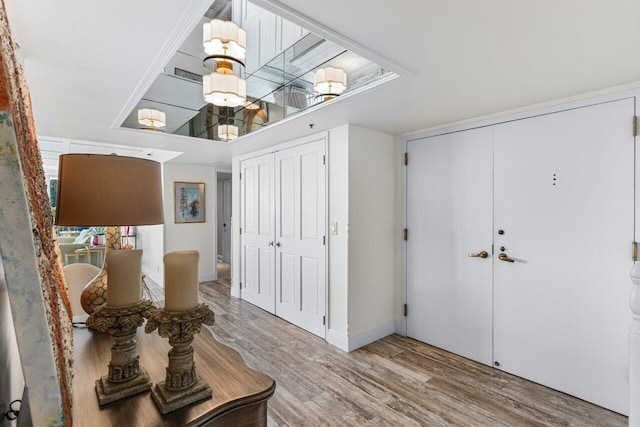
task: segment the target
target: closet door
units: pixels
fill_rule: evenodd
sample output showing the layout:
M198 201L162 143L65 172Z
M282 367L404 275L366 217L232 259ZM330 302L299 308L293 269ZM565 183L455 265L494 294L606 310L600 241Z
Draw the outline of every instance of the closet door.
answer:
M271 313L275 312L275 262L274 257L275 215L274 154L268 154L243 161L241 165L241 258L241 281L242 285L241 294L243 299Z
M325 244L325 167L322 162L325 152L325 139L276 152L276 265L276 315L321 337L325 336L324 317L326 313Z
M483 128L408 142L409 162L407 168L407 224L408 230L407 253L407 332L408 336L486 364L492 363L492 232L493 222L492 183L492 162L493 128Z
M496 254L494 258L494 359L500 369L543 384L621 413L628 412L627 360L628 356L627 334L631 319L628 305L631 246L634 236L634 140L631 129L631 121L634 114L634 99L626 99L503 124L495 126L495 240Z

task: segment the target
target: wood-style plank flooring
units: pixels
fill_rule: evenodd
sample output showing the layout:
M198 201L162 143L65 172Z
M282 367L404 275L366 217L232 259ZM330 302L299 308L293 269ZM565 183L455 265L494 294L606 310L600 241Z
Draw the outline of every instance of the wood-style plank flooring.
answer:
M217 317L213 330L218 339L239 351L248 365L275 378L277 386L274 396L269 402L269 426L582 426L624 426L628 418L583 401L405 337L393 335L350 353L345 353L322 340L244 301L230 297L228 283L208 282L200 284L201 299L210 304Z

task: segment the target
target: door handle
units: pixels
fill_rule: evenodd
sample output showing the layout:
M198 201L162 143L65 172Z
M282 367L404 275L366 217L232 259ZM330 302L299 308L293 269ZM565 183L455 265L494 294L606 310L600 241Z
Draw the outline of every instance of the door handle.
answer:
M273 245L274 247L274 241L269 241L268 246L272 247Z
M275 245L276 247L280 247L281 245L281 243L280 242L276 242Z
M488 252L486 251L482 251L478 253L469 253L468 256L471 257L476 257L483 258L483 259L488 257Z
M515 262L515 260L511 258L509 258L507 254L503 253L502 253L500 254L499 254L498 258L502 261L513 263Z

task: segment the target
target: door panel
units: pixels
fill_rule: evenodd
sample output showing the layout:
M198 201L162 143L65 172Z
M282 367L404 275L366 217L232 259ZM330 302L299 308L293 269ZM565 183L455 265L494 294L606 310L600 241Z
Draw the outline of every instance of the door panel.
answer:
M503 124L495 126L495 239L496 255L494 259L494 356L501 369L565 392L621 413L628 412L627 355L627 334L630 323L628 307L630 251L634 233L634 139L631 135L631 118L634 113L634 99L627 99ZM501 245L505 247L504 253L516 261L512 263L497 259Z
M241 162L241 205L242 223L241 245L243 255L241 271L241 282L244 286L240 293L243 299L271 313L275 312L275 284L274 254L273 243L275 221L274 216L275 209L274 202L274 156L270 154Z
M281 317L321 337L325 336L324 316L326 312L325 248L323 240L325 233L325 170L323 163L325 152L325 139L280 151L276 153L276 173L278 184L276 188L276 265L276 314Z
M412 337L485 364L492 362L492 271L491 252L493 223L492 186L492 156L493 128L483 128L409 142L406 147L410 158L407 168L407 223L409 235L407 243L407 301L408 305L407 334ZM478 253L482 251L488 252L488 258L468 257L468 253Z

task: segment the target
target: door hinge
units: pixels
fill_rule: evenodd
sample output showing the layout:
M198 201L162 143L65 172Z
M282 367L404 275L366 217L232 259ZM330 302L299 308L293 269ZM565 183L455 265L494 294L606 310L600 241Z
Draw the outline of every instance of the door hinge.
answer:
M404 304L404 316L407 317L408 313L408 305L406 304Z
M634 241L632 244L632 258L633 262L636 262L638 259L637 255L638 255L637 249L638 251L638 246L637 242Z
M322 164L325 165L326 163L326 155L323 155Z
M326 316L323 316L323 325L326 325Z
M404 230L404 236L403 236L405 241L409 240L408 239L408 230L406 227Z
M634 137L638 136L638 118L637 116L633 116L633 135Z
M326 245L326 236L323 236L323 245Z
M239 289L242 289L242 282L240 282L239 285Z
M239 234L242 234L242 228L239 229Z
M239 174L239 178L241 181L242 177L242 173Z
M404 153L404 165L407 166L408 164L408 153Z

